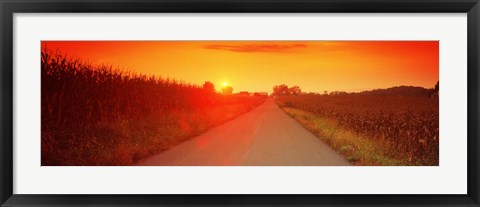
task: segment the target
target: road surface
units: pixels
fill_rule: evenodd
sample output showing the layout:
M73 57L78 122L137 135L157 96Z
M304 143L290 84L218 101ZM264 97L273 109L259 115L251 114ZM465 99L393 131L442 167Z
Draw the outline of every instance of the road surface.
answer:
M331 165L335 166L350 165L345 159L286 114L276 105L272 99L267 99L264 103L247 113L237 118L210 130L199 136L195 137L159 154L139 162L137 165L174 166L291 166L322 166Z

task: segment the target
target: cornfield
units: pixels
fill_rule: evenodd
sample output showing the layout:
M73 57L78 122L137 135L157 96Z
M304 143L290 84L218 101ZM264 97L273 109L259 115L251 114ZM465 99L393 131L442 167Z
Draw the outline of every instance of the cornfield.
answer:
M210 128L241 115L264 101L265 97L247 97L231 95L222 95L203 87L174 80L134 73L119 69L109 65L92 65L77 59L68 58L60 53L45 51L41 53L41 128L42 165L128 165L166 149L184 140L204 132Z
M438 97L434 98L414 97L395 97L361 96L348 95L340 96L316 95L301 95L297 96L281 96L277 102L282 106L292 107L307 111L314 113L320 117L333 120L338 124L348 130L363 136L369 137L379 144L388 148L388 156L407 159L409 163L424 165L438 165L439 161L439 104Z

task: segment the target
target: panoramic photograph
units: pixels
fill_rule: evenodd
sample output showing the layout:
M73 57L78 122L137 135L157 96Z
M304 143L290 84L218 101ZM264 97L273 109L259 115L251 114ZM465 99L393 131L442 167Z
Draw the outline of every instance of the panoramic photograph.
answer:
M439 41L245 41L41 41L41 56L41 166L353 166L439 166Z

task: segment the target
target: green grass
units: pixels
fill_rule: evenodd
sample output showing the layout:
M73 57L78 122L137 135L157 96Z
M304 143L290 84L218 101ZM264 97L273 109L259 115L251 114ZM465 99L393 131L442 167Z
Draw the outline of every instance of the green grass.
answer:
M413 165L402 158L392 157L388 155L392 149L383 143L351 132L339 126L334 121L322 118L312 113L290 107L282 107L282 109L290 116L296 120L320 139L345 157L350 162L356 165L379 166L396 166Z

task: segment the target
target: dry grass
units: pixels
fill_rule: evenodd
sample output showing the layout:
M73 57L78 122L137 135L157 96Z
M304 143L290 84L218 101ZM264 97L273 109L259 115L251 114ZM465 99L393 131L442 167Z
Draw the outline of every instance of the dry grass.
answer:
M346 155L349 160L361 165L425 165L436 166L439 162L439 139L438 98L434 99L427 98L387 97L341 96L300 95L302 96L287 96L281 97L276 101L284 110L310 130L323 139L334 148Z
M341 154L345 156L347 160L353 164L358 165L374 166L379 165L412 165L403 159L389 156L390 147L386 146L366 137L354 133L341 127L333 121L316 116L315 114L294 108L284 107L283 110L290 116L295 119L306 128L330 146Z
M264 101L265 97L245 97L230 95L222 95L202 87L163 78L132 73L109 66L88 64L79 60L69 59L62 55L49 52L42 53L41 114L42 135L41 141L42 153L41 157L42 165L129 165L173 146L187 139L200 134L211 128L234 118L252 109Z

